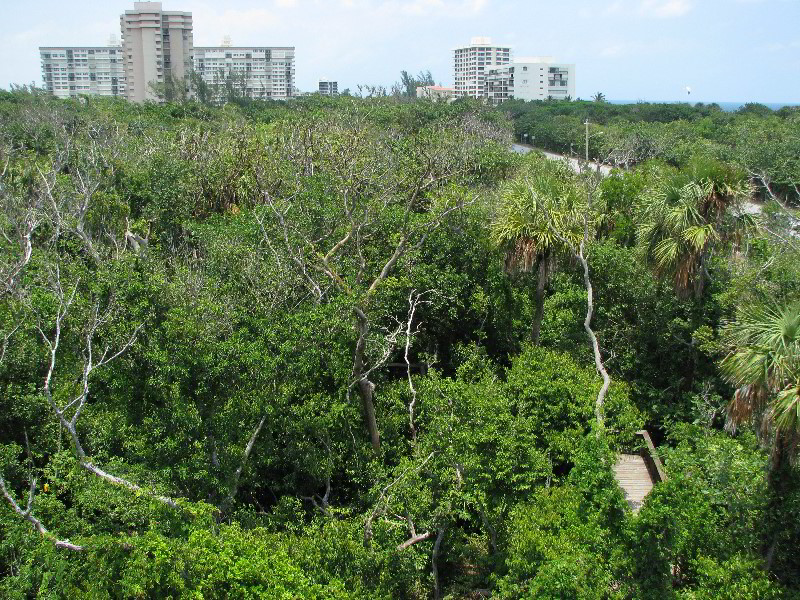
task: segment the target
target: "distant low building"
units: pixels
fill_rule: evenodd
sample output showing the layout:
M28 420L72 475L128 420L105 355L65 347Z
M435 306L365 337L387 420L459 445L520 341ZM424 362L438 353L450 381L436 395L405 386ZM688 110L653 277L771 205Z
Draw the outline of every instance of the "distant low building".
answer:
M319 79L318 90L320 94L328 96L338 96L338 82L327 79Z
M60 98L76 97L81 94L126 97L126 85L121 45L113 45L104 47L39 47L40 52L43 86L46 91Z
M492 68L488 70L485 80L484 95L490 103L495 105L512 98L529 101L533 100L566 99L575 97L575 65L557 62L551 57L527 57L514 60L511 64Z
M418 98L424 98L432 100L447 101L455 100L456 94L455 88L433 85L428 85L426 86L418 86L416 89L416 94Z
M237 94L245 97L259 99L274 99L285 100L295 95L295 47L239 47L225 45L217 47L194 47L194 70L211 89L216 100L220 100L228 85L235 86Z

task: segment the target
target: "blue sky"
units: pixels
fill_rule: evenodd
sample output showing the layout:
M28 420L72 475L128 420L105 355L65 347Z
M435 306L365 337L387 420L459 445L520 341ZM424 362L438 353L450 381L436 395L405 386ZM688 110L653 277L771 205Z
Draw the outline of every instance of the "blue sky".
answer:
M192 11L195 45L219 45L224 35L230 35L235 45L294 45L297 49L297 86L304 91L315 89L317 80L324 76L340 81L340 90L361 83L388 85L399 78L399 71L431 70L438 83L452 84L451 49L475 36L491 36L494 42L512 45L516 56L554 55L558 60L577 63L577 95L586 98L600 90L610 99L685 100L685 86L692 86L691 101L747 101L800 103L800 0L476 0L166 0L163 9ZM119 13L133 7L133 2L40 0L21 2L0 0L0 84L40 82L39 45L105 45L111 33L119 36Z

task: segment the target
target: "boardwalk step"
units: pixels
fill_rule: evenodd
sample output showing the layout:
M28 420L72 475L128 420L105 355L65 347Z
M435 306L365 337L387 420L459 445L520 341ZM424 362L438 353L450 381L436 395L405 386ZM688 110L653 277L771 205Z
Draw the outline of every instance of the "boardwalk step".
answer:
M638 512L640 506L646 495L652 490L654 482L649 469L643 457L637 454L620 454L614 467L615 477L623 491L626 499L634 513Z

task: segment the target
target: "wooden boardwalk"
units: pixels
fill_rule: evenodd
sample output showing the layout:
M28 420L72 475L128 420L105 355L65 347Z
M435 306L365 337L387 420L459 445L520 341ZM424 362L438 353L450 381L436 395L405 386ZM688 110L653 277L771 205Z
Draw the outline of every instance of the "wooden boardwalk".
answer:
M637 513L644 499L656 483L666 480L666 475L648 433L644 431L636 432L644 437L648 449L639 454L622 454L618 455L617 461L613 468L615 477L623 491L626 499L633 512Z

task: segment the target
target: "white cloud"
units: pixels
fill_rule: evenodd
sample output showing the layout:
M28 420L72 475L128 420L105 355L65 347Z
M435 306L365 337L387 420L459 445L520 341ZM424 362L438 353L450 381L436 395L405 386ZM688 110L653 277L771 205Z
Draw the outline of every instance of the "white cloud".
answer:
M779 42L775 42L768 45L766 49L771 52L784 52L800 48L800 40L791 40L793 41Z
M612 44L601 49L599 53L601 57L608 58L615 58L620 56L625 53L625 46L622 44Z
M640 6L639 13L644 16L654 18L673 18L682 16L688 13L692 8L691 0L642 0Z
M54 27L44 27L38 26L31 29L13 33L8 39L13 43L10 45L25 44L43 39L54 31Z
M489 5L489 0L339 0L340 5L348 9L359 9L363 11L379 14L388 14L413 17L428 16L446 16L450 17L469 16L474 16L482 12Z
M608 0L605 4L595 5L585 5L578 8L576 14L580 19L613 18L618 19L628 16L663 19L683 16L692 10L694 0ZM740 0L745 2L762 1L760 0Z
M223 36L230 35L234 44L244 45L257 43L256 39L264 33L277 28L281 21L276 12L261 8L245 9L229 9L219 8L213 5L203 4L192 8L194 44L198 46L209 45L218 45L222 40Z

